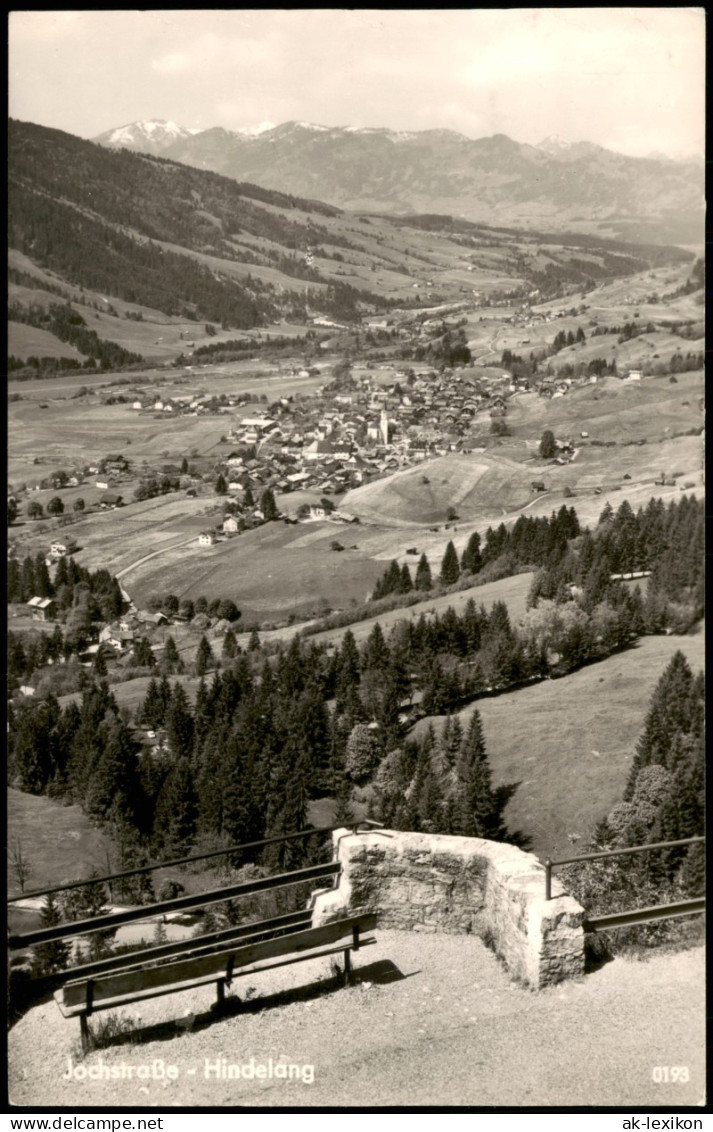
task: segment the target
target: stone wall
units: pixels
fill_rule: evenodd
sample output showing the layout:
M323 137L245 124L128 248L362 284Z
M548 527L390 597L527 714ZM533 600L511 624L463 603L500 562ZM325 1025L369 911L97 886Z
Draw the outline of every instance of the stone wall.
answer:
M313 895L315 927L346 915L376 910L381 927L405 930L475 934L487 942L503 960L512 975L536 988L580 974L583 970L583 908L553 879L553 900L544 901L544 867L535 856L510 845L472 838L378 830L354 834L345 829L333 832L334 855L343 866L338 888Z

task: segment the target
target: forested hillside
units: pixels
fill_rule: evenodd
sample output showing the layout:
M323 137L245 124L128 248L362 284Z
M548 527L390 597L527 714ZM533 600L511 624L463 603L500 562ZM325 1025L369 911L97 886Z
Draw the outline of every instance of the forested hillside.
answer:
M643 633L685 628L702 615L702 503L686 496L667 508L657 500L634 515L626 502L615 516L606 509L596 530L580 530L575 512L563 508L549 520L525 520L511 532L488 532L482 555L474 542L467 548L466 570L478 572L488 560L507 573L540 560L527 614L514 626L502 601L487 611L471 599L462 611L397 622L387 639L377 623L360 650L349 630L335 651L295 635L289 647L263 649L255 638L247 652L224 651L221 671L201 681L192 707L181 683L169 679L177 670L167 651L134 717L137 727L166 733L165 747L149 755L118 706L97 664L79 703L61 708L54 696L12 707L8 765L10 784L78 804L96 821L108 824L127 852L171 856L194 844L244 842L305 827L309 800L326 794L338 800L338 821L348 816L356 789L366 789L373 815L396 827L512 839L517 833L506 829L503 813L513 787L492 788L484 738L477 720L464 737L456 723L417 742L407 736L416 702L421 715L442 715L491 692L563 674L629 646ZM65 649L80 648L108 600L114 610L118 592L106 572L79 577L66 573L55 595L66 615ZM659 711L632 769L633 794L642 768L663 758L672 776L688 757L688 739L671 750L667 738L677 715ZM13 595L23 599L30 588L53 594L46 570L30 559L13 573ZM635 563L652 570L646 597L611 574ZM11 678L27 671L28 657L12 641ZM202 678L214 660L206 647L196 657L195 674ZM52 647L63 649L61 630Z
M115 153L65 133L11 120L9 134L9 172L8 243L74 285L144 305L168 313L217 322L227 327L250 328L278 315L273 289L256 277L241 284L229 271L218 270L198 259L161 246L161 242L222 260L273 264L284 274L318 283L321 276L305 263L304 248L323 240L339 244L339 236L322 228L314 218L334 216L338 210L163 160L122 152ZM340 283L331 305L342 305L347 291L354 306L353 288ZM300 219L293 222L284 212L294 212Z

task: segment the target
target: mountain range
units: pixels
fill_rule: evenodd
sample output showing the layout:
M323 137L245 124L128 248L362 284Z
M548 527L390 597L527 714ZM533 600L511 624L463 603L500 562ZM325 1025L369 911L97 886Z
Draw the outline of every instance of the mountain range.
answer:
M693 242L700 238L703 220L703 172L697 160L676 161L663 157L640 158L623 155L586 141L570 142L553 135L536 146L518 143L502 133L474 140L447 128L405 133L384 128L333 127L294 121L275 126L268 123L235 132L219 127L197 131L163 120L146 120L107 131L92 140L101 145L152 154L287 193L323 200L347 209L392 214L439 212L485 223L587 231L633 239Z

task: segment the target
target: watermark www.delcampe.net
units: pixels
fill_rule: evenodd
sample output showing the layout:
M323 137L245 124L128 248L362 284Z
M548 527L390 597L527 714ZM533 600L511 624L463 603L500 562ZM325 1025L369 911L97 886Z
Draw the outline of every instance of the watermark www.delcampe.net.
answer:
M230 1061L224 1056L216 1058L205 1058L198 1066L186 1068L159 1058L145 1063L107 1062L101 1057L90 1064L75 1063L69 1058L66 1072L62 1074L62 1080L83 1081L129 1079L146 1080L177 1080L180 1076L197 1077L207 1080L241 1079L246 1080L295 1080L309 1085L314 1082L315 1075L314 1066L269 1058L265 1061L257 1061L254 1056L245 1061Z

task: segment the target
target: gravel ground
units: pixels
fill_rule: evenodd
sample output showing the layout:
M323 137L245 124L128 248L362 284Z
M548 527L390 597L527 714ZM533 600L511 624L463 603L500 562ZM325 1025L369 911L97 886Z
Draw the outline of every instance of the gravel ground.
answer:
M209 1014L215 991L208 987L148 1001L114 1012L134 1025L129 1038L92 1052L78 1069L123 1073L119 1079L61 1078L79 1058L79 1023L63 1019L52 999L29 1012L9 1033L10 1098L13 1105L61 1108L116 1106L156 1107L389 1106L684 1106L704 1103L704 953L702 947L639 961L617 959L585 978L537 993L512 983L501 965L477 938L377 930L378 945L354 956L355 982L350 988L338 988L327 957L237 979L232 988L243 1000L234 1013L219 1019ZM231 1078L210 1068L220 1062L241 1067L251 1060L265 1067L266 1079ZM689 1082L654 1083L654 1067L687 1066ZM137 1072L160 1072L157 1062L176 1076L137 1077ZM298 1079L282 1079L290 1063L299 1069ZM101 1013L91 1020L95 1029L110 1015Z

